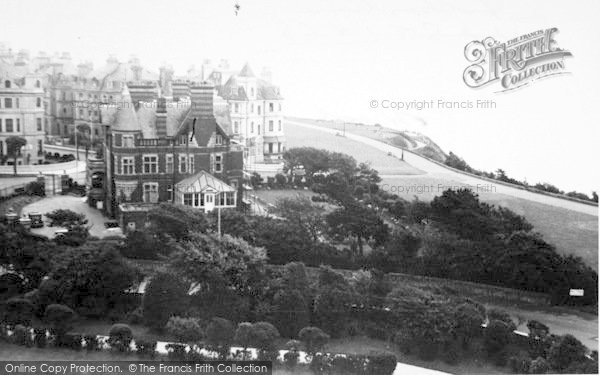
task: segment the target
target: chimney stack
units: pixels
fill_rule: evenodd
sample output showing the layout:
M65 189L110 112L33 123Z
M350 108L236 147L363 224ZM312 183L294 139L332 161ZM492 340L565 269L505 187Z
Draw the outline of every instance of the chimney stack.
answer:
M192 110L192 114L196 117L205 118L210 118L214 117L213 107L215 92L215 88L207 83L204 82L199 84L193 83L190 89Z
M156 119L155 126L156 124L156 131L157 137L162 139L167 137L167 117L166 98L160 97L157 102Z

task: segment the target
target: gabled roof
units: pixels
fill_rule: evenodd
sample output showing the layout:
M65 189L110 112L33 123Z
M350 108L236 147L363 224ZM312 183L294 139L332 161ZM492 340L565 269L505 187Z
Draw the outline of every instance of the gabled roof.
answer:
M238 76L243 77L255 77L254 73L250 67L248 63L246 63L238 75Z
M196 193L208 191L219 192L235 192L235 189L221 180L203 170L198 173L179 182L175 185L181 193L190 192L196 192Z

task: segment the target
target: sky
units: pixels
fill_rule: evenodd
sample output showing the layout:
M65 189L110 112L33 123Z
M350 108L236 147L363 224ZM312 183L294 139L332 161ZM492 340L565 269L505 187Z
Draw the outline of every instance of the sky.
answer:
M567 191L576 190L589 194L598 188L597 156L600 94L600 49L596 47L600 37L597 19L600 9L599 1L539 1L421 0L417 1L303 0L238 0L240 7L237 17L234 12L235 0L138 1L3 0L0 15L1 32L0 39L15 50L69 51L75 60L90 60L99 65L112 53L124 61L134 54L149 68L156 69L166 61L181 75L192 65L199 67L204 59L228 59L234 68L249 62L257 74L263 66L269 66L285 100L286 113L295 116L377 123L393 128L417 131L434 139L446 152L453 151L476 168L491 171L501 168L510 176L530 183L550 182ZM559 46L572 52L573 57L565 60L568 74L545 79L511 92L495 93L497 87L473 89L463 83L463 71L469 64L464 55L465 44L491 36L503 42L538 29L559 28L556 40ZM436 107L426 110L400 110L381 107L384 100L391 102L434 101ZM450 102L493 100L496 108L437 108L438 100ZM380 105L371 108L373 99Z

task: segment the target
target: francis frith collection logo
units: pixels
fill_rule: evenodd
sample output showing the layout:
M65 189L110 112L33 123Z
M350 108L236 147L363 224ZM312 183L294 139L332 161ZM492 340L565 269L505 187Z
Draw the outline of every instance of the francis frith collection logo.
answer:
M529 84L539 79L568 73L565 64L565 58L572 56L570 51L559 48L555 38L558 31L557 27L543 30L538 30L512 39L502 43L491 37L486 38L480 41L473 41L466 45L464 52L466 59L472 64L464 70L463 77L465 84L472 88L477 88L496 83L500 85L498 92L513 90Z

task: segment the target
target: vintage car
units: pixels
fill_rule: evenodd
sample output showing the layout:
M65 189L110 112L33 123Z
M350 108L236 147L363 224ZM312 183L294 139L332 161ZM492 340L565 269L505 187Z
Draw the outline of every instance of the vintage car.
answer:
M44 223L42 218L42 214L38 212L33 212L28 215L31 222L30 224L31 228L40 228L44 226Z

